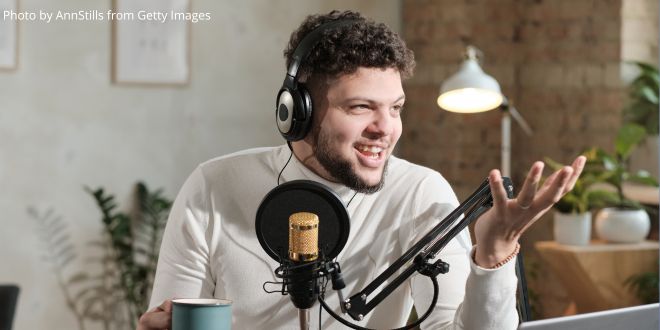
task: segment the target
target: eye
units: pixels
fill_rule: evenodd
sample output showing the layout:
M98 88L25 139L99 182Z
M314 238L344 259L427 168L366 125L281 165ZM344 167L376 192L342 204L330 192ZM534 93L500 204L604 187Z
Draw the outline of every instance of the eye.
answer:
M349 108L354 109L369 109L369 105L365 104L356 104L358 105L353 105Z
M370 111L371 107L367 104L357 104L349 106L349 110L351 113L358 114L366 113L366 112Z
M402 112L404 108L403 105L394 105L392 108L392 110L397 113L398 113Z

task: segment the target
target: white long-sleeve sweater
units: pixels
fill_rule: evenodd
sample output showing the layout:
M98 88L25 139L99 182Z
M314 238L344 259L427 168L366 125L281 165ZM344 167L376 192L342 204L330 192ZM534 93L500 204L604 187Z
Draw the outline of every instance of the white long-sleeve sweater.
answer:
M213 159L198 166L185 183L175 201L164 233L150 307L156 306L166 299L189 297L214 297L233 300L233 329L299 329L297 311L287 296L265 293L262 288L263 282L276 280L272 271L279 265L261 249L255 233L255 215L260 202L267 193L276 186L278 176L290 155L290 149L285 145L280 147L253 149ZM335 191L346 204L354 196L347 208L351 219L350 234L347 243L338 257L347 287L343 291L348 298L363 288L459 204L446 180L437 172L394 157L390 158L383 190L373 194L358 194L346 187L323 179L304 166L294 156L282 174L281 182L303 179L321 182ZM515 304L516 278L514 260L495 270L486 270L475 265L469 255L472 248L469 232L465 230L444 248L438 257L450 264L450 272L438 276L440 295L433 314L421 327L425 329L513 329L518 325ZM379 329L400 327L405 324L414 302L420 315L429 307L433 293L432 284L427 277L416 274L388 297L358 324ZM341 329L346 328L323 311L322 329ZM325 300L339 313L339 303L336 293L329 288ZM318 302L312 314L312 328L318 327Z

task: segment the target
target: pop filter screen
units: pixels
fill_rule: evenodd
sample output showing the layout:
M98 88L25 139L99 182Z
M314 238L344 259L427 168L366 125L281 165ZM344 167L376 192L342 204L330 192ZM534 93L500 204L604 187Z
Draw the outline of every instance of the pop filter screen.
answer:
M262 247L270 257L279 262L287 258L288 244L288 219L291 214L299 212L307 212L316 214L319 218L318 236L319 248L319 253L329 260L335 258L341 251L345 245L350 231L350 220L344 204L332 190L324 185L317 182L306 180L296 180L279 185L268 193L262 201L257 211L255 226L257 237Z

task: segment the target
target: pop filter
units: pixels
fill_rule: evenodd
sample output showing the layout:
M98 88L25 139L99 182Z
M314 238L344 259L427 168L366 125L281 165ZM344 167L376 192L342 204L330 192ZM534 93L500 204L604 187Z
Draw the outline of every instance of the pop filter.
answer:
M350 230L350 219L345 206L338 196L328 187L320 183L307 180L295 180L277 186L264 197L257 211L255 227L258 240L262 247L270 257L281 263L288 257L289 216L294 213L301 212L308 212L316 214L319 218L318 237L319 251L328 261L334 258L341 252L347 241Z

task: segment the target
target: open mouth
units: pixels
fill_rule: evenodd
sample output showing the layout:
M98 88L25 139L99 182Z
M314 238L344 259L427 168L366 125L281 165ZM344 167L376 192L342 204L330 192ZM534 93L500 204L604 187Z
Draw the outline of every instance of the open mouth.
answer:
M358 151L358 152L368 158L376 160L380 158L382 153L384 152L384 148L376 146L360 145L356 145L355 147Z

